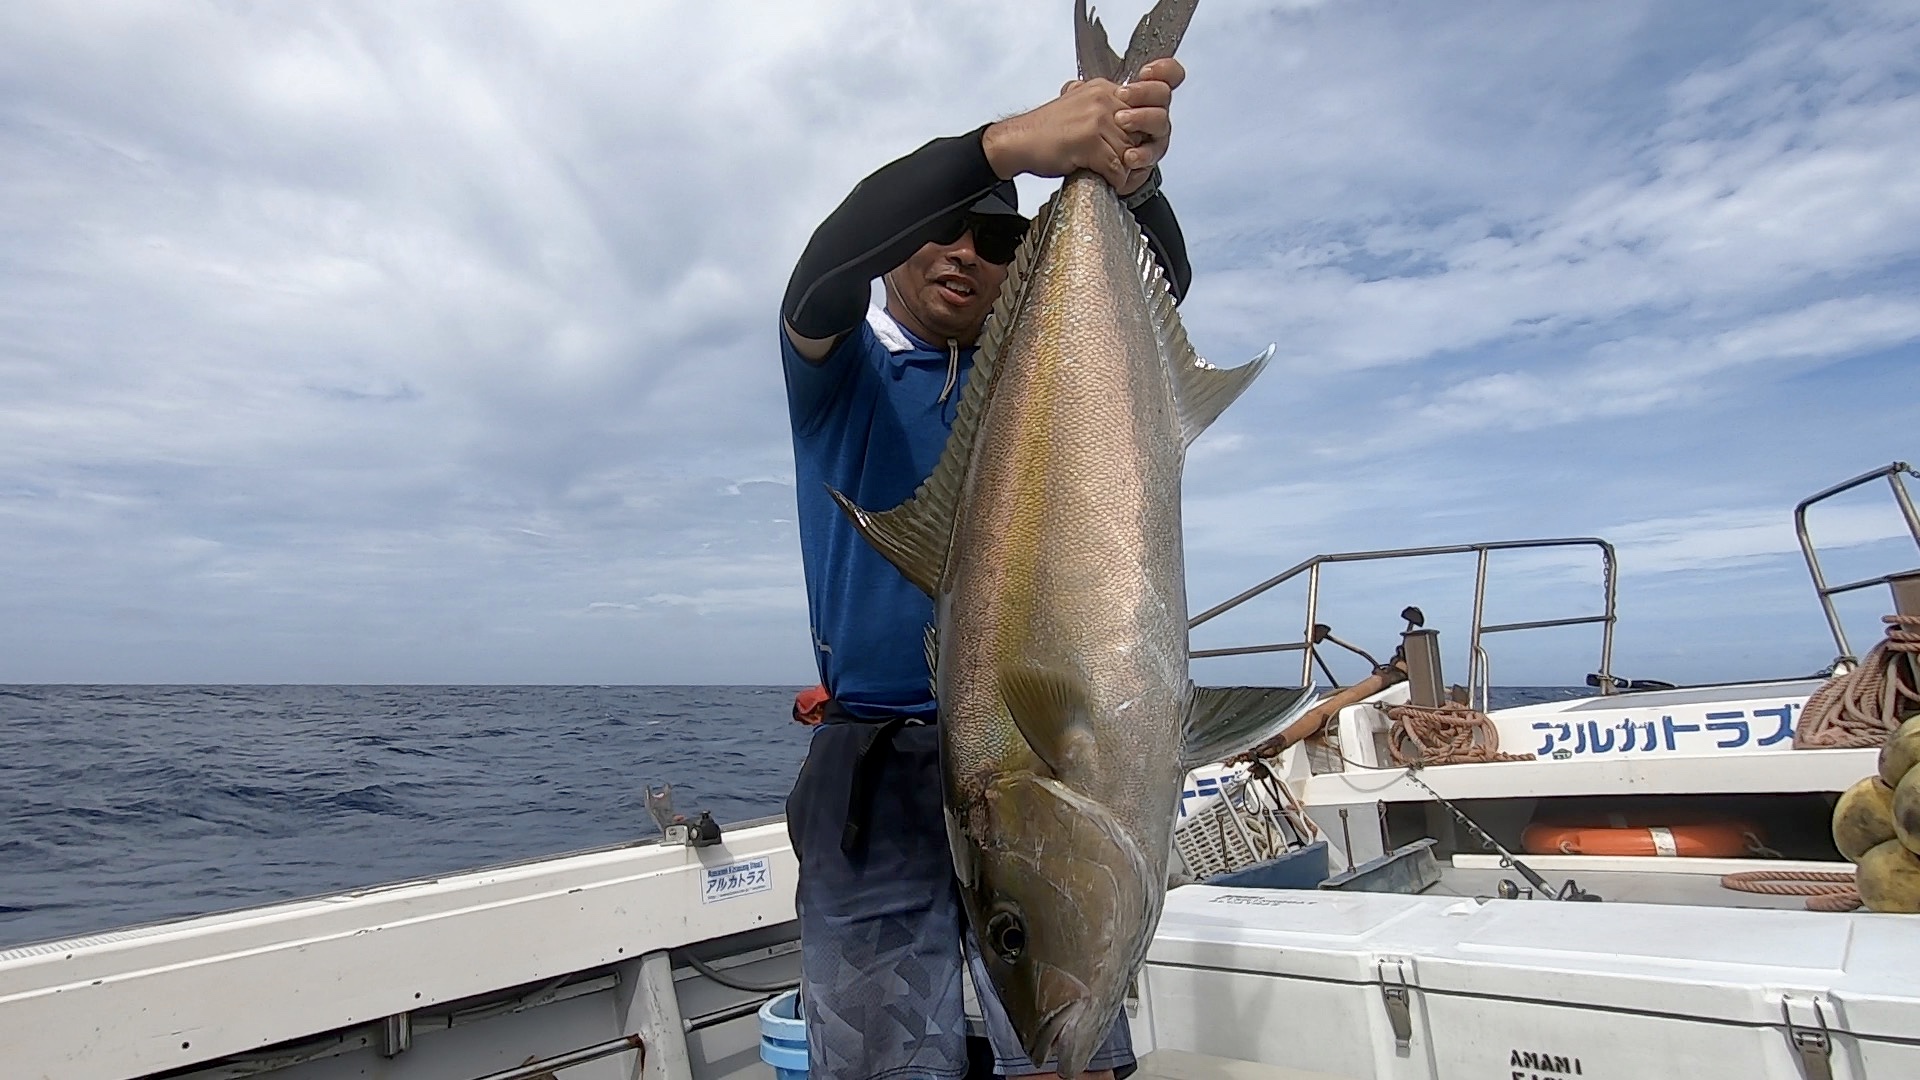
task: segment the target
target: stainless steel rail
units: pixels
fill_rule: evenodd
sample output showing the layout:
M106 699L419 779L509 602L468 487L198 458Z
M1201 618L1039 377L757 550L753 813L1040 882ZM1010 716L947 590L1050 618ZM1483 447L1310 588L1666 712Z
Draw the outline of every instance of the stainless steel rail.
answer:
M1490 682L1490 663L1481 641L1487 634L1598 623L1603 626L1598 678L1603 694L1614 691L1610 669L1614 628L1616 623L1617 557L1612 543L1590 536L1507 541L1316 555L1189 619L1189 631L1304 573L1307 577L1305 630L1302 641L1196 650L1190 654L1195 658L1303 651L1302 686L1309 682L1316 657L1314 642L1318 608L1321 567L1331 564L1430 557L1444 555L1477 554L1469 651L1469 691L1485 710ZM1487 625L1482 622L1490 552L1563 547L1588 546L1600 550L1605 611L1598 615Z
M1852 653L1832 600L1834 595L1879 585L1891 585L1893 578L1913 573L1904 571L1834 586L1827 585L1810 537L1807 525L1807 510L1817 503L1882 477L1886 478L1917 547L1920 547L1920 515L1905 486L1904 477L1920 478L1920 472L1905 462L1896 461L1886 466L1860 475L1810 496L1796 506L1794 517L1796 532L1819 599L1842 660L1857 662L1859 658Z

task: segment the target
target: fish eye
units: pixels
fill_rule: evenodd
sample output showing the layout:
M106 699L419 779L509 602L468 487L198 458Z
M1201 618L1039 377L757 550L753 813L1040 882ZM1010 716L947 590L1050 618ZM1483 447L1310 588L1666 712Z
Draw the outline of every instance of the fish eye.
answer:
M990 917L987 928L988 944L1003 961L1010 963L1017 961L1024 951L1026 943L1025 927L1019 916L1011 911L1002 909Z

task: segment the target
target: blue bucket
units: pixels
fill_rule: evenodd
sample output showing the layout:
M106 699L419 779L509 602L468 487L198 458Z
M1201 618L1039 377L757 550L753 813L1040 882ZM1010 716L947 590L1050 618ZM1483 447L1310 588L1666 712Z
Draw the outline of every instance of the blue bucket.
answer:
M789 990L770 1000L759 1009L758 1017L761 1034L760 1057L773 1068L776 1080L804 1080L809 1070L808 1050L804 1020L798 1016L797 990Z

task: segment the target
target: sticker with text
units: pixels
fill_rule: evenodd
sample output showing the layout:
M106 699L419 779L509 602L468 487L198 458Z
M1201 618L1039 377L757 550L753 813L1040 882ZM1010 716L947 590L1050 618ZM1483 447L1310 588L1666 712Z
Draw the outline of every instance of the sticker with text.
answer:
M769 890L771 886L770 863L767 857L760 857L722 866L707 867L705 871L702 896L703 903L710 903L735 897Z
M1563 1077L1575 1077L1585 1075L1580 1058L1528 1050L1513 1049L1510 1059L1511 1080L1556 1080Z
M1533 750L1537 757L1558 760L1594 756L1634 756L1671 753L1695 754L1768 748L1779 745L1791 750L1796 723L1795 715L1803 706L1785 701L1776 707L1660 716L1658 720L1626 718L1613 725L1594 721L1536 721L1530 726L1543 742Z
M1247 893L1228 893L1212 897L1207 903L1246 906L1261 906L1266 907L1277 906L1304 905L1310 902L1303 899L1298 899Z

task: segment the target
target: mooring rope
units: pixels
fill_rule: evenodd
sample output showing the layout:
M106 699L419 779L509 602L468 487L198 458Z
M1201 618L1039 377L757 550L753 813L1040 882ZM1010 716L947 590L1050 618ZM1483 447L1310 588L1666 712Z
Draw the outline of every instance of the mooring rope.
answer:
M1794 748L1856 748L1883 745L1905 717L1920 709L1920 615L1892 615L1882 617L1888 628L1887 635L1853 671L1829 679L1807 702L1794 735Z
M1449 702L1435 708L1407 705L1388 706L1385 711L1392 723L1389 735L1389 751L1396 765L1435 765L1533 760L1535 755L1500 753L1498 731L1488 716L1465 705ZM1403 744L1411 745L1413 752L1403 751Z
M1805 896L1807 909L1817 911L1840 912L1850 911L1861 906L1862 901L1854 883L1855 875L1850 871L1750 871L1726 875L1721 878L1722 887L1738 891L1772 895Z

